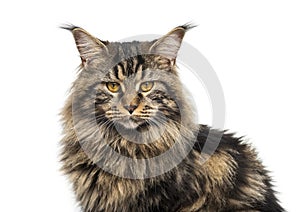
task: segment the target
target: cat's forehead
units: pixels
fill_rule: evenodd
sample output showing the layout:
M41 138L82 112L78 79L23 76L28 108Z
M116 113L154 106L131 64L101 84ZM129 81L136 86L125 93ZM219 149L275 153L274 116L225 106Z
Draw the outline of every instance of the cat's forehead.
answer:
M124 62L128 64L127 68L130 68L134 67L135 63L137 62L147 68L154 68L163 69L170 66L174 65L174 61L171 60L173 59L168 58L163 54L155 53L148 51L155 40L152 41L142 41L120 42L113 42L107 45L108 48L110 53L109 56L113 57L113 61L115 65L121 62Z
M177 73L174 69L169 63L169 60L161 58L155 55L138 55L138 56L127 59L117 63L112 67L106 75L105 79L107 81L111 80L119 82L128 81L151 80L159 80L163 78L168 79L173 77L177 77Z
M119 63L110 70L107 74L105 78L107 81L111 80L119 82L134 81L138 81L146 79L149 80L156 80L162 75L161 71L156 69L150 68L144 65L143 61L139 63L139 59L135 58L129 61L127 60Z
M154 42L144 41L133 41L129 42L112 42L107 45L108 49L113 52L114 52L115 56L120 57L118 58L123 59L135 57L139 55L144 55L149 53L149 49L151 45Z

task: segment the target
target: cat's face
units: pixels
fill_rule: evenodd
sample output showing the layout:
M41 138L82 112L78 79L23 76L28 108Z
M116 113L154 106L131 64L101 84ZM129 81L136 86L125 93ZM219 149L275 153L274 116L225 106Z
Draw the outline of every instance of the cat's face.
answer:
M180 106L183 104L183 97L181 84L176 71L175 60L185 32L190 26L181 26L174 29L169 33L161 38L150 42L138 42L136 41L123 43L115 42L104 42L92 36L82 29L75 27L70 29L74 36L82 61L82 69L75 83L75 86L79 94L78 98L82 103L83 106L78 108L84 108L86 104L85 96L91 96L91 89L95 94L92 98L95 109L95 117L99 125L115 126L127 130L142 130L150 128L148 127L162 128L172 122L180 122L181 116Z
M180 83L178 80L177 75L173 73L172 66L165 64L164 69L159 69L157 65L147 64L145 57L150 57L144 54L144 56L134 57L121 62L112 68L106 76L102 78L96 89L97 90L96 99L96 107L99 112L99 119L108 120L112 121L115 125L119 125L124 128L129 129L133 129L156 125L159 126L165 124L168 119L179 119L180 115L179 106L176 101L176 89L180 87Z

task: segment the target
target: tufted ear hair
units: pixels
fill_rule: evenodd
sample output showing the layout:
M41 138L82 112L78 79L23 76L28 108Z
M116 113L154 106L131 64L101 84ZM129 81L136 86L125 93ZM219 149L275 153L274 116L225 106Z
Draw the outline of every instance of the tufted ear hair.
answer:
M85 67L87 64L98 56L104 53L108 54L108 50L107 46L108 42L106 41L102 41L96 38L91 35L86 31L83 29L79 27L73 26L64 26L60 28L66 29L72 32L74 39L82 61L82 65Z
M179 26L175 28L165 35L154 42L154 44L150 47L149 51L151 54L155 54L164 56L173 61L176 59L178 51L179 51L182 41L183 38L186 32L187 31L192 28L196 25L186 24L185 25Z

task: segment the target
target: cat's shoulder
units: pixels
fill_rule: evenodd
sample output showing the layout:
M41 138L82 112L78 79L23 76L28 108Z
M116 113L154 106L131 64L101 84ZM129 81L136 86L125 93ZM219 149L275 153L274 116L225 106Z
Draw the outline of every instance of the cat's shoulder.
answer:
M212 154L219 154L224 153L228 154L233 157L247 158L256 157L256 153L253 147L247 142L246 142L244 137L234 135L236 133L232 133L227 130L222 130L214 129L206 125L199 125L195 143L194 144L194 150L202 153L211 155Z

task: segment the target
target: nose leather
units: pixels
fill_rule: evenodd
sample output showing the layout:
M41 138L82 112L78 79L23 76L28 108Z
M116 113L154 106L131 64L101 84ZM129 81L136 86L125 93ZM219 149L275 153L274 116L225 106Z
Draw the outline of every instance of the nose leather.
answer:
M131 105L125 105L124 108L129 111L129 112L131 115L138 106L137 105L133 105L129 104Z

